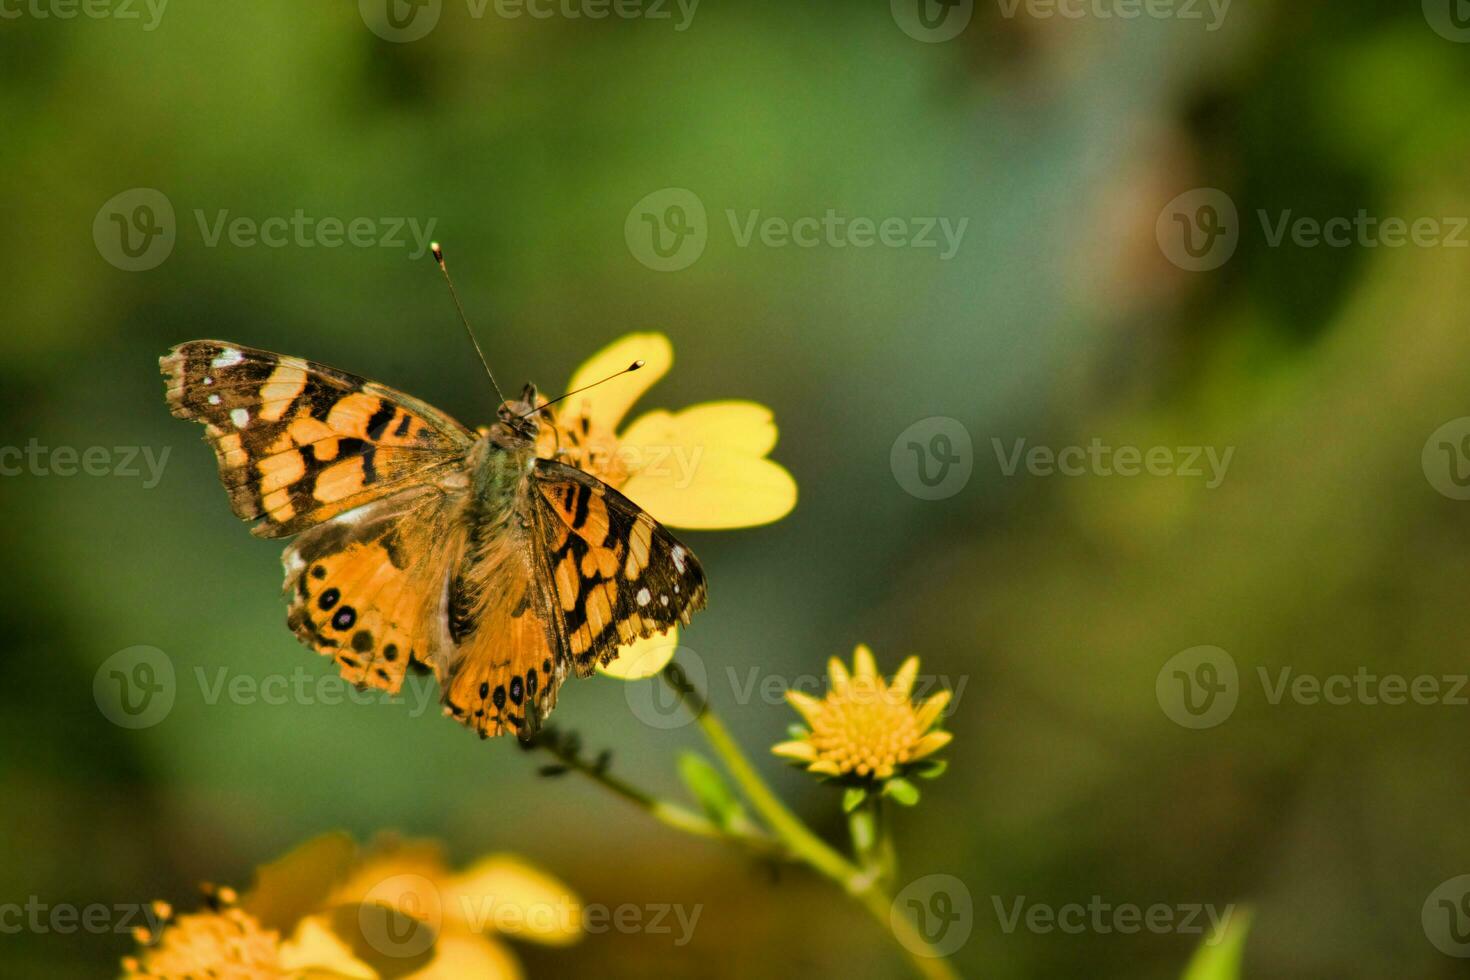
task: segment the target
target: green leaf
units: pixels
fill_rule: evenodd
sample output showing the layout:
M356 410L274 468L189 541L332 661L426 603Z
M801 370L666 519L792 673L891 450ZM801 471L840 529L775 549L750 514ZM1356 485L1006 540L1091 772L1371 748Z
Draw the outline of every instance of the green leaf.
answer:
M730 789L719 771L708 760L696 753L688 751L679 754L678 767L681 778L708 817L722 828L728 829L737 818L743 815L743 809L738 799Z
M924 760L914 769L914 773L923 779L937 779L947 770L948 764L947 760L939 759Z
M862 787L849 787L844 794L842 806L845 813L851 813L865 801L867 797L867 789Z
M910 807L916 805L920 798L920 793L917 787L903 778L895 778L887 781L883 789L883 795L894 800L898 804Z
M788 725L787 732L788 736L794 740L804 740L810 735L810 731L802 725L793 723Z
M1196 951L1183 975L1181 980L1239 980L1245 941L1250 927L1252 911L1249 907L1238 907L1229 912L1223 929L1210 935Z

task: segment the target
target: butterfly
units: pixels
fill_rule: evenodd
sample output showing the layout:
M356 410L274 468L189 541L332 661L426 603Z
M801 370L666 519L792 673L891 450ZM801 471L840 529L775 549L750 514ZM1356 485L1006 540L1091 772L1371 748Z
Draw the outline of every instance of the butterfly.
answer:
M299 536L283 551L289 627L304 644L336 660L344 679L397 694L410 665L432 671L440 683L445 712L486 737L512 732L530 739L552 708L568 673L586 677L618 656L618 646L665 631L705 606L707 582L693 553L626 496L581 469L536 454L538 439L553 417L528 383L518 400L503 401L493 425L473 431L433 407L394 389L318 363L221 341L199 340L177 345L159 361L173 415L203 423L233 510L260 538Z

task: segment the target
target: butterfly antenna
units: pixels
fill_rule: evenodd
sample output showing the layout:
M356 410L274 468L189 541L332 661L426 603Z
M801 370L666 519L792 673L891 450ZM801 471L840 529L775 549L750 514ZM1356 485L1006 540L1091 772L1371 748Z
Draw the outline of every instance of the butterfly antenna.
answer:
M629 366L600 380L573 390L541 404L520 417L524 418L565 399L628 373L635 371L643 367L646 363L642 358L635 361Z
M431 242L431 251L446 281L461 321L472 343L482 365L495 391L500 403L504 403L506 400L495 380L484 354L475 336L448 271L441 246L438 242Z

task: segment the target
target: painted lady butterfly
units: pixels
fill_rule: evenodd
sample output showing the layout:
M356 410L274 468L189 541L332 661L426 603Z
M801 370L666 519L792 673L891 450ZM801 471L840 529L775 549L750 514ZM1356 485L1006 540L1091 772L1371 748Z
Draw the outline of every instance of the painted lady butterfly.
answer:
M160 360L172 414L204 423L232 508L261 538L300 535L284 552L290 628L304 644L335 659L348 681L397 693L411 663L432 669L441 686L445 711L486 737L511 731L528 739L555 705L559 687L570 670L584 677L617 657L619 645L666 631L705 605L706 581L696 557L635 503L585 471L535 453L542 424L552 421L532 386L500 406L496 424L473 432L427 404L383 385L319 364L225 342L202 340L181 344Z

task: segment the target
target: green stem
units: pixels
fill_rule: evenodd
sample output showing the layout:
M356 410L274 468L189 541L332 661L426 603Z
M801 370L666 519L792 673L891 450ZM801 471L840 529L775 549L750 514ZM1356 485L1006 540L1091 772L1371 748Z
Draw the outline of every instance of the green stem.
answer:
M904 913L894 914L893 899L879 881L880 873L858 868L814 834L778 798L759 775L705 700L675 662L671 662L660 674L690 710L715 753L769 827L797 858L839 885L858 900L904 949L918 973L931 980L957 980L958 975Z
M719 826L701 814L680 805L659 799L609 772L607 766L596 761L588 761L554 734L548 737L536 739L531 746L546 750L567 768L585 775L627 801L639 807L670 828L703 837L732 840L763 856L787 861L795 859L781 843L747 821L727 829Z

